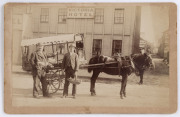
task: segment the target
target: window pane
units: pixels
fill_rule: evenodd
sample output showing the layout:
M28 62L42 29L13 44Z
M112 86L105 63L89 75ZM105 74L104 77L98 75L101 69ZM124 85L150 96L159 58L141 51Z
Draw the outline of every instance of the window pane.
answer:
M66 23L67 11L67 9L65 8L60 8L58 12L58 22L61 23Z
M118 24L123 23L124 23L124 9L115 9L114 19L114 23Z
M119 54L122 52L122 40L113 40L112 51L112 56Z
M122 17L120 20L120 23L123 23L124 21L124 19Z
M103 23L104 19L104 12L103 8L99 8L95 10L95 23Z
M41 13L40 22L43 23L48 23L49 19L49 9L47 8L41 8Z
M93 47L92 52L93 50L92 54L95 55L100 54L102 50L102 40L100 39L94 39L93 42Z

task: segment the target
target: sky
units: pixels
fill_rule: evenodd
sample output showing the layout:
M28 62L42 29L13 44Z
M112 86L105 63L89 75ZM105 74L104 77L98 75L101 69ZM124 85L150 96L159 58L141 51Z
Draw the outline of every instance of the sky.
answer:
M159 46L158 40L161 38L164 31L168 30L169 24L169 8L166 6L145 6L141 7L141 38L142 38L148 41L149 42L153 43L155 47Z

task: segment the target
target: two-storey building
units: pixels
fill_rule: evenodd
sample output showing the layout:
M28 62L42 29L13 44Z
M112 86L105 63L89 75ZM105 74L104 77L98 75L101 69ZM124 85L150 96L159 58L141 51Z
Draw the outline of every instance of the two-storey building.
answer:
M21 52L20 43L22 39L27 39L43 37L59 35L65 34L80 33L84 34L84 42L85 56L87 60L88 60L99 52L104 55L111 56L115 53L121 53L122 56L129 55L139 51L140 27L140 23L141 7L133 5L134 6L123 4L111 4L105 3L107 4L24 4L17 6L16 5L12 8L13 14L12 22L13 24L13 51L17 51L13 53L13 63L17 64L21 64Z

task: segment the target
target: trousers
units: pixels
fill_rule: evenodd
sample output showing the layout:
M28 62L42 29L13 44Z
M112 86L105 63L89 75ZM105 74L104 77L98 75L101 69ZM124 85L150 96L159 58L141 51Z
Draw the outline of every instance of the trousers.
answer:
M41 85L40 87L40 81L42 85L42 90L43 96L45 96L49 95L47 87L47 83L45 75L46 75L46 72L43 70L39 70L37 69L32 71L33 77L33 82L34 80L33 85L33 96L38 96L40 94L41 88L40 89Z
M68 92L69 84L70 84L68 80L70 77L73 78L75 78L75 71L71 68L73 67L67 67L67 69L65 71L65 81L63 93L64 96L68 96ZM75 96L76 94L76 86L77 88L76 84L73 84L72 91L72 95Z

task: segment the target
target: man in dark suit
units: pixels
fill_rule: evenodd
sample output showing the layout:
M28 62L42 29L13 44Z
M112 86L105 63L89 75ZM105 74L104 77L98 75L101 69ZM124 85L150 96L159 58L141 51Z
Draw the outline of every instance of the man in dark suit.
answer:
M65 82L63 94L63 98L67 97L68 95L69 79L70 78L74 78L74 80L77 76L77 74L79 67L78 56L75 52L76 45L73 43L74 44L70 44L69 48L69 52L65 54L63 60L62 64L63 68L65 71ZM76 84L73 84L72 95L74 99L76 96Z
M36 46L36 50L37 49L34 53L32 53L31 57L30 61L31 59L32 71L33 79L34 83L33 84L33 95L35 98L39 98L39 94L41 89L40 88L40 81L42 85L42 90L44 98L45 97L51 97L48 92L47 85L46 76L45 78L46 72L47 69L46 69L49 64L47 61L47 57L48 57L46 53L44 52L43 51L44 46L40 43L39 42Z

